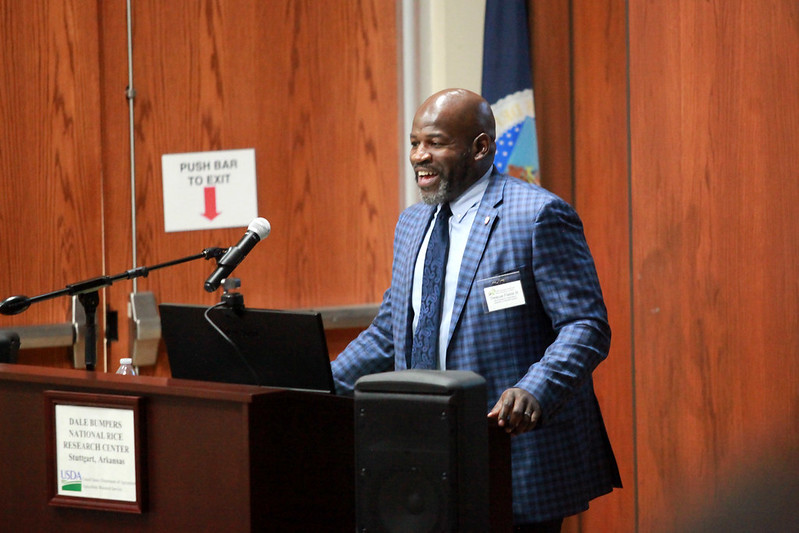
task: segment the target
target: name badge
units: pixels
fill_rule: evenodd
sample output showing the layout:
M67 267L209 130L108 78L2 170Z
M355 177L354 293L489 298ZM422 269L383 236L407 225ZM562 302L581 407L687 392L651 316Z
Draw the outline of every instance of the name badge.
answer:
M489 312L501 310L523 305L526 303L520 277L520 273L517 271L479 281L483 291L485 309Z

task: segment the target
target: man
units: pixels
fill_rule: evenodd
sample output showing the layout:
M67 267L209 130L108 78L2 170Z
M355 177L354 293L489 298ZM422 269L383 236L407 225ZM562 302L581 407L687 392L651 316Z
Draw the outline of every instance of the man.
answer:
M358 377L377 372L425 366L418 345L430 344L434 368L472 370L487 379L488 415L512 435L513 511L517 531L559 531L564 517L587 509L589 500L620 486L619 475L592 385L591 372L608 354L610 331L594 264L586 243L579 218L569 205L546 190L499 173L492 165L495 152L495 122L490 106L481 96L459 88L435 93L419 107L412 125L410 159L423 202L402 212L395 230L392 281L374 321L332 364L338 393L350 393ZM426 256L444 257L443 296L428 287ZM435 220L445 219L449 212L449 242L429 255L429 242L435 242ZM436 335L420 333L431 323L435 324ZM434 319L426 316L432 306Z

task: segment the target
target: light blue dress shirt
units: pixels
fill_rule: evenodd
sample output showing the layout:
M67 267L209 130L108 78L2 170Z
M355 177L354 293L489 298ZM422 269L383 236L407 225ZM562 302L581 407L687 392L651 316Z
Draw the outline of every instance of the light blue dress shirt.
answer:
M448 335L454 303L457 284L463 255L471 228L480 203L487 188L491 169L459 197L450 203L452 214L449 223L449 248L443 297L442 312L439 334L439 369L446 369L446 357L448 341ZM440 209L439 205L434 218L431 222L421 246L415 265L412 293L412 305L414 313L413 327L415 332L417 324L421 299L424 262L427 247L431 232Z

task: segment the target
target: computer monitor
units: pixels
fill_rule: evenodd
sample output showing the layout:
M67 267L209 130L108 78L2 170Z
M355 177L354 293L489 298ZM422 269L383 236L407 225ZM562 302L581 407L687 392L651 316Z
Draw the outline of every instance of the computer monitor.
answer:
M335 393L321 314L315 312L251 309L236 311L227 307L208 307L183 304L160 304L159 308L164 339L173 378L267 386L271 387ZM206 319L206 311L210 320L230 338L229 343Z

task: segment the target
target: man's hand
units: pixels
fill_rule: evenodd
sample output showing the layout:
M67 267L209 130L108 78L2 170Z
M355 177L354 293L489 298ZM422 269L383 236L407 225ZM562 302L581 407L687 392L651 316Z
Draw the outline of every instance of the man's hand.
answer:
M488 414L488 418L495 418L500 427L504 427L506 432L512 435L518 435L534 429L542 415L540 404L532 394L520 388L511 388L504 391L497 403Z

